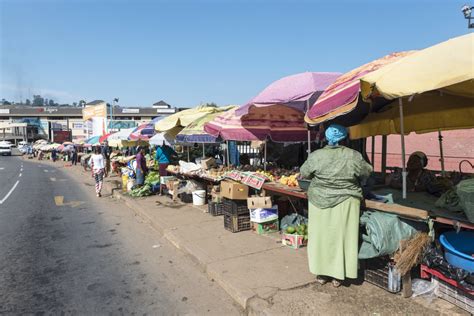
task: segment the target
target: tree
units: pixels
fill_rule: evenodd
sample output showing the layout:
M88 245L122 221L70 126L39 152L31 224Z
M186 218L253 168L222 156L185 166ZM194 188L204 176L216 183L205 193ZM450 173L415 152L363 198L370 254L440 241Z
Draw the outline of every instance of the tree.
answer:
M212 102L208 103L206 103L202 106L207 107L218 107L218 105L216 103Z
M1 104L4 105L11 105L11 103L5 99L3 98L2 97Z
M51 107L55 106L56 105L53 99L49 99L48 105Z
M73 102L73 106L76 107L78 106L78 103L77 102Z
M25 104L29 106L30 104L31 106L31 102L30 99L26 99L25 102Z
M33 98L33 106L42 106L44 105L44 101L46 101L39 95L34 95Z

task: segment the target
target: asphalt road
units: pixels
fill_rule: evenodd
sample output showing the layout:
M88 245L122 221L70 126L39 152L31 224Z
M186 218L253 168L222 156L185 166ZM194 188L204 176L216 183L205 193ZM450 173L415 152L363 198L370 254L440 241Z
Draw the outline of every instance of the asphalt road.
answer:
M203 314L226 315L240 314L241 311L219 286L207 278L192 261L173 247L155 231L119 202L110 197L96 198L90 179L73 179L64 167L60 168L15 157L0 157L0 314L70 314L83 315L110 314L114 315L129 314L175 315L182 314Z

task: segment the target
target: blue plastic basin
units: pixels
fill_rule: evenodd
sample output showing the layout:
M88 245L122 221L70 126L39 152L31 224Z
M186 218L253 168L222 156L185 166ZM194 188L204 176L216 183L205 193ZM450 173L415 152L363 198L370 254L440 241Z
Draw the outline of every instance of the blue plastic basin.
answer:
M448 262L452 265L456 267L461 268L468 271L472 273L474 272L474 257L472 256L474 253L474 232L466 231L460 231L458 234L454 231L450 231L445 233L440 236L440 242L445 249L445 257Z

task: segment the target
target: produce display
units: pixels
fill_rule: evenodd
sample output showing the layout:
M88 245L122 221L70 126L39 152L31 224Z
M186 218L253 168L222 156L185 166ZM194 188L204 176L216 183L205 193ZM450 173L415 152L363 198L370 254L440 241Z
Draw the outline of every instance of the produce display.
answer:
M143 197L147 196L152 195L153 192L152 191L151 185L147 184L144 185L140 187L137 187L133 189L129 192L129 195L133 197Z
M293 234L300 235L304 236L304 238L305 242L308 238L307 224L301 224L300 225L294 226L288 226L285 231L288 234Z
M152 186L152 185L156 185L160 183L160 177L159 172L155 171L150 171L146 176L144 183L146 185L148 184Z

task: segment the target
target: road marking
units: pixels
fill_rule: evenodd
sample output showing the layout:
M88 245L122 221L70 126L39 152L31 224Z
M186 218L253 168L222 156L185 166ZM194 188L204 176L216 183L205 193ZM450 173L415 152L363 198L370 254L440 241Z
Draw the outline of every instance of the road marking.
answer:
M64 196L55 196L54 199L56 206L70 206L73 208L74 208L84 203L85 202L79 201L72 201L65 203L64 202Z
M21 168L20 171L23 172L23 168Z
M21 174L20 172L19 177L22 177L22 173Z
M19 180L17 180L13 187L10 190L5 197L1 200L0 199L0 204L3 204L8 198L15 189L17 186L19 182Z
M45 173L50 172L46 169L44 169L44 172L47 172Z
M56 180L56 178L52 177L49 179L53 182L57 181Z
M0 167L0 170L4 170L4 167Z

